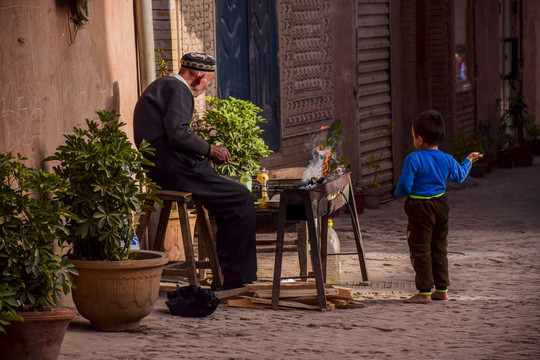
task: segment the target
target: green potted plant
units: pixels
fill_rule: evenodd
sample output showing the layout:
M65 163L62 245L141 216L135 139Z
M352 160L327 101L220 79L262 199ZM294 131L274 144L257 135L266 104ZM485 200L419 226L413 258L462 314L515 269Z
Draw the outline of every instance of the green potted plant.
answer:
M477 135L480 140L482 145L484 149L484 156L475 163L484 163L487 165L485 167L486 173L490 173L494 162L494 148L495 142L493 139L492 125L493 121L490 119L480 120L479 129Z
M534 115L528 115L526 123L526 131L529 138L528 142L532 148L534 155L540 155L540 126L536 123L536 119Z
M513 161L512 165L521 166L528 166L532 164L533 159L532 152L532 148L524 143L524 132L528 111L528 107L522 94L518 93L517 95L508 98L501 114L500 137L502 147L497 154L498 158L497 162L500 167L511 167L508 162L507 157L511 157Z
M158 76L160 77L170 75L172 66L172 64L164 59L164 50L162 49L156 49L155 52L155 63L157 70Z
M479 135L474 135L466 134L462 127L456 136L455 135L454 142L454 153L453 157L460 163L469 153L474 152L478 152L484 155L485 151L484 142ZM488 163L483 161L478 161L473 164L470 172L471 176L476 177L483 177L487 170Z
M79 273L74 279L73 299L80 314L89 320L93 328L109 331L120 331L137 328L141 319L150 313L157 298L162 268L167 262L168 257L165 253L145 250L130 251L131 240L134 236L135 219L150 206L146 200L159 202L157 185L145 176L143 165L152 165L140 152L152 153L149 144L144 141L139 150L134 148L122 128L125 124L120 121L114 111L96 111L100 121L86 120L87 129L74 127L72 134L65 134L65 144L58 147L54 155L45 160L58 162L53 168L58 175L69 181L69 187L60 198L75 216L66 222L67 233L61 234L61 239L72 247L68 254Z
M3 359L56 359L68 324L74 315L74 310L57 308L55 303L64 294L68 294L72 285L72 276L76 271L61 252L64 246L61 235L67 231L62 221L70 216L67 206L58 199L59 193L67 188L67 182L58 175L30 168L23 163L27 159L19 154L15 158L10 152L0 153L0 173L2 177L0 184L0 271L2 278L0 285L0 345ZM51 331L42 332L45 326ZM56 238L60 240L55 247Z
M219 166L216 170L220 174L228 176L241 176L245 169L253 176L257 174L261 166L260 158L268 157L272 152L260 136L263 131L257 124L267 121L257 114L263 110L250 101L237 99L232 97L226 100L208 96L204 98L211 108L205 112L202 118L194 120L192 124L197 134L215 145L227 147L231 155L231 163Z
M364 173L368 175L364 179L362 189L365 193L365 207L369 209L374 209L378 208L384 195L384 191L378 176L383 167L379 164L383 157L383 153L380 152L375 154L371 154L368 160L362 165L367 169ZM395 125L394 123L390 123L383 126L379 129L379 137L385 137L390 135Z
M379 207L381 201L383 196L383 192L381 190L381 184L378 179L379 172L382 168L379 163L380 157L376 157L375 155L371 155L369 159L365 164L366 167L372 170L372 174L370 178L371 182L363 187L365 194L365 207L369 209L375 209Z

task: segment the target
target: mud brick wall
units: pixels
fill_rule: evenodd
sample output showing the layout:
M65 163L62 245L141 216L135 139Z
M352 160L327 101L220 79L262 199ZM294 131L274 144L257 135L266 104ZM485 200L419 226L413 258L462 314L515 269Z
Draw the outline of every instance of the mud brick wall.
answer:
M463 129L465 133L472 134L477 130L476 126L475 111L475 106L474 91L464 91L456 94L456 118L458 133L459 129Z

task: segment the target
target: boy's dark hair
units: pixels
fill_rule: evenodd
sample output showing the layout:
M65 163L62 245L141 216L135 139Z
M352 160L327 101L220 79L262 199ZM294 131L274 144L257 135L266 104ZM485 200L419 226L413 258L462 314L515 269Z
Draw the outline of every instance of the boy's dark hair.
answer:
M445 125L444 120L442 116L438 111L434 110L428 110L421 113L417 116L413 122L413 130L415 135L423 138L424 142L432 146L439 145L442 141L444 137L445 131Z

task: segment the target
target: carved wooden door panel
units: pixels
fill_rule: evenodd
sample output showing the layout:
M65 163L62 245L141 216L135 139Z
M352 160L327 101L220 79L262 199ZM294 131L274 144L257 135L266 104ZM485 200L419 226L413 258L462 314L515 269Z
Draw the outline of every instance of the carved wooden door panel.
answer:
M262 136L269 147L275 151L279 151L281 140L281 132L279 102L279 82L278 43L276 5L274 0L216 0L216 40L218 97L223 98L233 97L251 101L264 111L259 114L268 121L260 125L265 131Z

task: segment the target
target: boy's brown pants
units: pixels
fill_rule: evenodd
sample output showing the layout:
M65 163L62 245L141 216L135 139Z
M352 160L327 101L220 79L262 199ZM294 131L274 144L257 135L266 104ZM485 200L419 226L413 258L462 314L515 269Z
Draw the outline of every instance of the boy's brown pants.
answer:
M408 217L407 235L411 261L416 275L415 280L416 286L419 291L430 291L434 284L437 289L446 289L449 284L448 271L447 244L449 208L447 197L444 195L439 197L427 200L407 199L404 206L404 210Z

